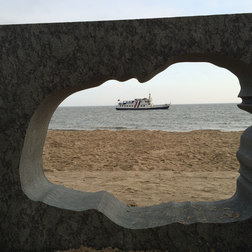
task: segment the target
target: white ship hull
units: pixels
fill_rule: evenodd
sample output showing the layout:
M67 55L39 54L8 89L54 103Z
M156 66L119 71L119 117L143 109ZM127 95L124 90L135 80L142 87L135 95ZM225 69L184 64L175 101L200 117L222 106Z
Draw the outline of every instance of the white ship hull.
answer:
M170 105L168 104L163 104L161 105L155 105L147 107L133 108L135 107L131 108L133 107L124 107L116 106L116 110L151 110L164 109L168 109Z

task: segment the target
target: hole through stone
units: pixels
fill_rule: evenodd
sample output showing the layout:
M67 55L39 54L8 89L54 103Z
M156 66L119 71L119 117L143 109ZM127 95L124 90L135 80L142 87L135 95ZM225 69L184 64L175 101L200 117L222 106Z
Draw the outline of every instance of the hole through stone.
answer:
M236 180L238 176L238 162L235 156L239 143L241 132L235 128L233 132L222 132L211 126L212 130L194 131L193 127L182 131L187 132L177 132L173 129L169 131L169 126L161 131L151 112L144 111L140 112L133 111L129 113L138 113L137 118L147 118L155 126L143 128L139 131L129 127L134 125L133 121L123 121L127 118L125 112L116 112L114 106L106 107L108 115L106 119L111 117L111 125L95 125L103 115L102 108L96 107L77 108L60 106L55 113L77 114L68 122L72 125L74 119L84 125L82 131L70 130L75 128L66 124L66 130L48 130L47 137L43 154L44 170L47 177L51 182L81 191L92 192L103 190L110 192L127 205L136 206L144 206L164 203L170 201L211 201L229 198L234 194L236 187ZM189 88L182 92L180 84L180 76L176 75L179 71L176 67L186 67L185 62L171 66L148 83L156 83L152 85L147 83L142 86L131 82L123 83L110 82L96 88L99 95L96 99L92 89L84 91L89 93L88 105L92 105L93 100L99 101L102 97L106 88L111 88L110 96L114 103L118 95L126 91L115 92L123 85L128 86L139 95L144 90L145 94L151 91L154 100L156 90L161 85L163 89L170 86L175 79L179 88L178 103L186 100L186 96L196 96L195 103L207 102L211 102L210 94L216 94L215 99L223 96L223 91L220 92L215 82L211 85L199 83L187 78ZM168 118L177 113L177 117L184 116L186 121L190 116L198 128L203 127L198 120L197 114L200 109L207 111L212 106L211 113L223 113L223 117L232 112L225 103L223 112L217 110L221 107L210 105L180 105L172 104L170 110L155 115L160 118ZM236 77L225 70L224 77L231 81L228 85L238 85ZM200 74L202 82L209 82L210 73L204 67ZM236 107L233 111L239 111L235 115L231 114L231 121L236 119L237 115L248 116ZM166 97L173 102L173 96L177 92L171 88L168 97L162 93L162 97ZM207 116L203 121L209 125L213 122ZM199 65L190 63L190 67L197 71ZM113 122L119 118L123 122L118 125ZM231 95L229 88L226 92L225 99ZM166 73L173 74L173 78L167 78ZM239 91L233 89L235 97ZM246 125L235 125L240 129ZM133 91L131 98L137 98ZM189 114L188 108L195 109ZM222 130L231 130L223 126ZM213 67L215 71L221 68ZM64 115L61 120L67 120ZM78 116L84 119L78 121ZM54 116L54 123L58 123ZM223 102L230 102L230 99ZM116 115L115 119L112 115Z

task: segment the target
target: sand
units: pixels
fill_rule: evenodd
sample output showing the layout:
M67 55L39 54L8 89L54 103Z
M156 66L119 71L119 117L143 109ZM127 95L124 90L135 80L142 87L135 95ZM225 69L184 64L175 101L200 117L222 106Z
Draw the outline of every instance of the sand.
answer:
M144 206L162 203L170 201L211 201L229 198L234 194L239 165L235 154L239 147L240 132L225 132L205 130L179 133L175 132L151 131L105 131L101 130L89 131L56 131L48 131L43 155L44 169L47 177L51 182L64 185L71 188L91 192L105 190L113 194L127 205L136 206Z
M238 171L239 165L235 154L239 147L241 132L224 132L212 130L207 130L187 132L142 131L106 131L102 130L88 131L66 131L54 130L48 132L43 154L43 165L46 176L51 182L79 190L91 192L105 190L113 194L124 203L131 206L145 206L172 201L212 201L230 198L234 193L236 188L236 180L239 175ZM81 249L72 251L96 251L82 247ZM103 251L120 251L109 249Z

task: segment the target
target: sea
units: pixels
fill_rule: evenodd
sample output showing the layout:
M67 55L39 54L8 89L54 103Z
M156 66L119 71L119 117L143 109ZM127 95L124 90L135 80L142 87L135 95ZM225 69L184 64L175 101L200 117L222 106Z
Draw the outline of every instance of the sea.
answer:
M189 105L171 105L168 110L164 110L128 111L117 111L114 106L95 106L73 107L58 107L51 119L49 126L49 130L55 129L64 130L156 130L176 132L184 132L196 130L205 130L236 131L242 131L252 125L252 116L248 113L238 108L236 104L191 104Z

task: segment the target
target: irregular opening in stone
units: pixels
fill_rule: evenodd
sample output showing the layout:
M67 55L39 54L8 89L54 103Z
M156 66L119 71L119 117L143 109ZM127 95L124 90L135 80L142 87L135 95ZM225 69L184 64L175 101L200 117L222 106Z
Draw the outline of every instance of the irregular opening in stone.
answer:
M104 190L111 193L126 204L133 206L145 206L174 201L212 201L226 199L232 196L235 191L239 165L235 155L239 145L241 130L248 126L249 115L237 108L235 104L216 104L206 105L201 103L237 103L236 98L239 91L239 84L237 78L228 71L207 63L180 63L172 66L146 83L142 84L132 81L121 83L113 81L108 82L97 88L83 91L83 102L75 104L73 98L69 97L57 110L51 121L44 148L43 159L45 175L52 183L59 184L78 190L89 192ZM114 106L118 98L132 99L148 95L149 90L157 103L172 102L171 108L167 111L116 111ZM88 107L67 107L67 105L83 105L92 105ZM185 103L198 103L202 105L185 105ZM91 107L97 105L113 105L105 107ZM78 94L74 94L75 99L79 99ZM54 130L58 128L67 130Z

